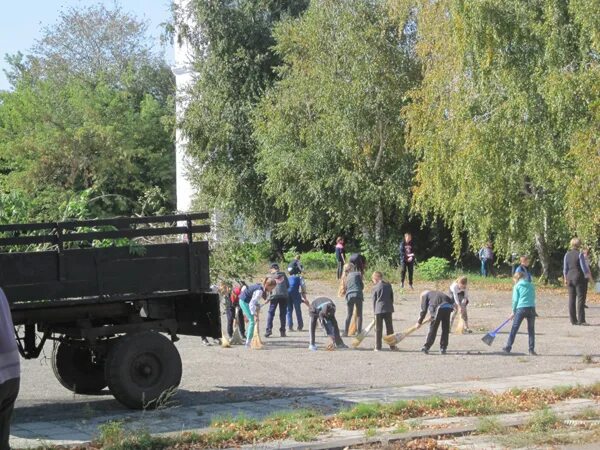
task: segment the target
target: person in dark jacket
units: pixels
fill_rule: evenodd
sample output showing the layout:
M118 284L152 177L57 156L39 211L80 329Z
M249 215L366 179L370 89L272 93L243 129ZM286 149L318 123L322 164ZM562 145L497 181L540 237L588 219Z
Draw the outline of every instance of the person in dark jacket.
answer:
M14 326L8 301L2 289L0 289L0 450L10 449L9 443L10 431L10 424L15 402L18 395L20 383L20 361L14 331Z
M227 319L227 333L230 340L232 338L234 331L234 322L237 318L237 325L242 336L246 336L243 312L239 304L239 299L242 289L245 284L242 280L231 288L223 282L219 287L219 293L223 296L224 300Z
M393 290L391 284L383 280L383 274L377 271L372 274L372 281L374 286L372 294L374 312L376 323L376 344L375 351L380 351L382 347L383 325L385 322L386 331L386 335L394 334L392 319L392 314L394 311L393 300ZM397 346L390 346L390 350L396 350Z
M421 302L421 311L417 323L420 327L428 311L432 318L426 342L421 351L427 355L437 336L438 329L441 323L442 331L440 342L440 350L442 354L446 353L449 341L450 321L451 315L457 308L453 298L440 291L435 291L425 290L420 294Z
M581 242L579 238L573 238L570 243L571 249L564 255L563 267L564 285L568 288L569 300L569 312L572 325L588 325L585 319L585 306L588 280L592 279L591 272L589 267L583 254L580 250L581 246Z
M399 247L399 260L401 268L401 288L404 288L406 275L408 271L408 280L410 289L413 289L413 276L415 260L415 251L411 233L405 233L404 238Z
M293 314L295 309L298 331L302 331L304 326L301 308L303 302L307 304L306 295L306 286L303 277L299 274L293 274L293 269L289 266L287 271L291 274L288 279L289 284L288 297L287 322L288 331L293 332Z
M278 263L272 263L270 269L272 278L276 281L276 285L268 299L269 303L269 306L265 337L270 337L272 334L273 323L276 309L279 308L280 330L280 337L286 337L286 319L288 304L288 292L290 285L287 277L285 273L280 271Z
M357 312L357 331L359 334L362 330L363 315L364 289L363 274L356 267L353 270L344 275L343 281L344 287L344 294L347 305L347 315L345 323L345 327L344 336L348 336L349 329L355 307Z
M336 238L335 256L337 264L337 279L339 280L342 276L343 268L346 263L346 259L344 239L341 236Z
M349 262L354 265L355 268L363 274L365 272L367 264L366 257L363 255L359 253L353 253L350 257Z
M316 351L317 347L315 343L316 328L318 321L322 325L331 341L328 348L332 349L337 348L347 348L341 337L337 321L335 317L336 307L332 299L325 297L320 297L309 303L304 297L303 302L309 306L309 311L310 323L309 327L310 333L310 339L309 350Z

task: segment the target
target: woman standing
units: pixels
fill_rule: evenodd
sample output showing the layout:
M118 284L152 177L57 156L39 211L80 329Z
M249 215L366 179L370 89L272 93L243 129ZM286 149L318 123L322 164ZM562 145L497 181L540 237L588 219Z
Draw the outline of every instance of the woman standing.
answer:
M335 250L335 254L337 265L337 279L339 280L342 276L343 272L343 268L346 263L345 246L343 237L337 237L336 242Z

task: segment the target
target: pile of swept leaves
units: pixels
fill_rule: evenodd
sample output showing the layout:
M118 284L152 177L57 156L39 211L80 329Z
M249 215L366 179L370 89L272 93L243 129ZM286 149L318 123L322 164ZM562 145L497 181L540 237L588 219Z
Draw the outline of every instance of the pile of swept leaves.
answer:
M166 449L190 449L225 448L270 441L292 439L300 442L313 440L319 435L333 429L351 429L351 430L394 427L398 430L406 429L405 420L427 417L485 416L527 411L537 411L563 400L577 398L600 398L600 383L585 387L560 387L549 390L534 389L512 390L497 394L483 391L472 397L460 399L434 397L420 400L399 401L389 404L359 404L352 408L330 416L324 416L315 410L299 410L278 414L259 420L243 417L215 420L211 425L214 431L202 434L190 433L183 433L177 437L153 437L147 433L135 433L125 431L113 422L111 426L106 426L98 441L80 449L132 450L143 449L161 450Z

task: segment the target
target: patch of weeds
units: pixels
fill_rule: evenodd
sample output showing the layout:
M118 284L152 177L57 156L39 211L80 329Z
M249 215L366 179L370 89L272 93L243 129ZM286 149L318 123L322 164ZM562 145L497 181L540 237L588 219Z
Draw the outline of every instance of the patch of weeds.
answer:
M506 427L500 423L497 417L492 416L488 416L480 418L477 427L477 431L482 434L501 434L506 431Z
M374 418L378 417L381 413L382 405L377 403L369 404L371 403L360 403L352 408L341 412L339 414L340 419L347 421L351 420L360 419Z
M543 409L535 412L528 422L527 427L530 431L535 432L547 432L552 429L556 427L558 422L558 418L554 412L548 408Z
M376 436L377 434L377 429L373 428L367 428L369 429L365 430L365 437L367 438L371 438Z
M600 419L600 410L597 409L592 407L589 407L572 416L572 419L577 420L595 420Z
M99 436L97 442L103 450L137 450L141 449L148 450L162 450L174 444L175 440L171 438L153 437L147 430L129 431L125 430L121 421L112 421L104 424L99 427Z
M117 445L123 440L125 436L125 432L123 426L123 422L119 421L110 421L103 424L98 427L99 434L98 441L104 446L109 448Z
M408 432L413 427L403 422L404 423L399 423L394 429L392 432L394 434L400 434ZM414 421L412 422L416 422L418 421Z
M592 355L588 354L584 355L583 354L582 362L585 364L592 364L595 362Z

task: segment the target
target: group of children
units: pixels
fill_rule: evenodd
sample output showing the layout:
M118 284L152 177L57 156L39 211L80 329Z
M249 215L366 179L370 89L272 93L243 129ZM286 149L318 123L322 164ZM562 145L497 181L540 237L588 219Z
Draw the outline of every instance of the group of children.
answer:
M269 305L265 337L272 337L275 314L279 308L280 336L285 337L287 331L294 331L294 314L299 332L304 328L301 306L303 302L308 308L310 341L309 349L315 351L317 347L315 342L317 325L321 326L329 338L328 349L347 348L342 338L351 336L351 324L355 325L356 333L360 334L363 329L364 279L366 260L362 255L352 255L353 262L346 262L342 269L338 295L346 300L347 311L342 333L336 319L336 304L331 298L321 297L309 302L306 295L306 285L302 275L303 270L299 256L288 266L288 274L281 271L277 264L271 264L269 274L262 282L248 285L241 281L230 287L223 282L219 287L219 292L224 298L227 317L227 334L231 340L236 325L245 339L245 345L249 347L255 333L256 319L262 306ZM441 327L440 352L445 355L448 347L451 323L456 315L464 324L464 332L471 333L468 322L468 307L469 301L467 277L461 276L450 285L448 293L426 289L420 295L420 311L416 327L421 327L428 313L430 317L429 331L422 352L427 354L434 343ZM528 320L529 352L535 356L535 291L527 267L528 261L525 257L514 275L512 326L507 343L503 350L507 353L511 351L515 337L523 320ZM382 273L376 271L371 275L372 289L371 297L375 319L375 351L381 351L384 324L386 335L394 334L392 319L394 308L394 293L391 284L385 281ZM390 350L397 350L396 345L390 345Z

